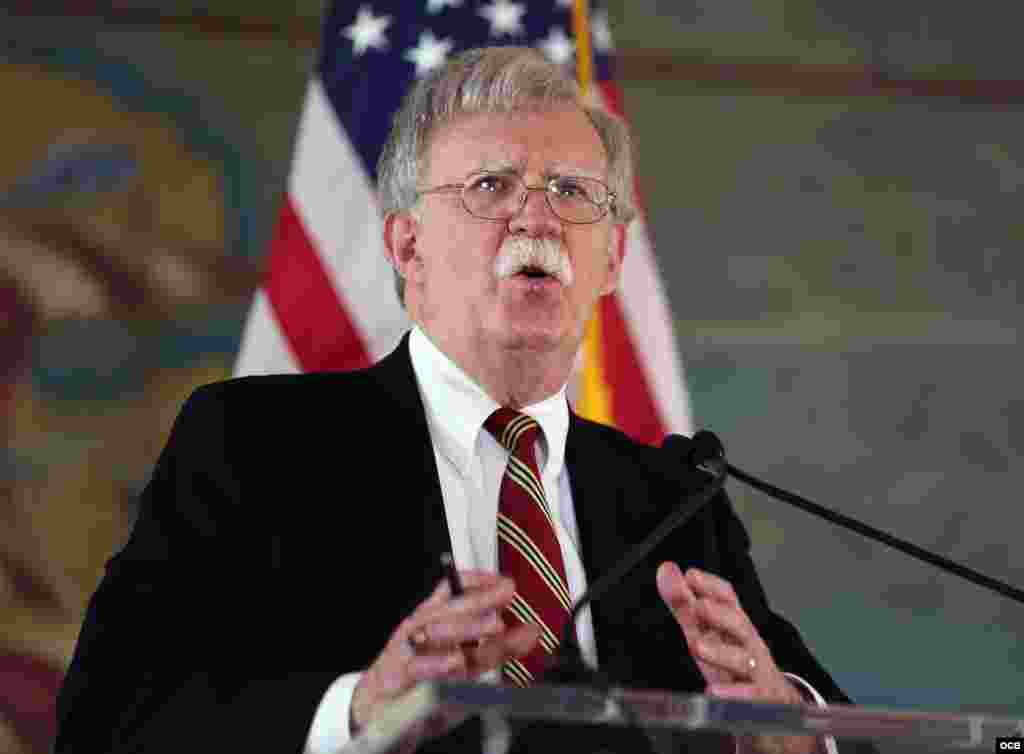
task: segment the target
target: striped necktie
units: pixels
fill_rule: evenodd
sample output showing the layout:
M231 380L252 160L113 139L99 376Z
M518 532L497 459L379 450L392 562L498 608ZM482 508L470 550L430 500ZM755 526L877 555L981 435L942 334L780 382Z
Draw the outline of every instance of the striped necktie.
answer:
M500 408L491 415L484 425L510 454L500 489L497 522L499 571L514 580L517 588L515 598L503 616L509 626L525 623L537 623L542 631L539 643L527 656L506 662L502 668L505 679L524 687L541 676L556 652L571 606L565 570L551 512L548 507L538 469L534 448L540 429L535 419L507 408Z

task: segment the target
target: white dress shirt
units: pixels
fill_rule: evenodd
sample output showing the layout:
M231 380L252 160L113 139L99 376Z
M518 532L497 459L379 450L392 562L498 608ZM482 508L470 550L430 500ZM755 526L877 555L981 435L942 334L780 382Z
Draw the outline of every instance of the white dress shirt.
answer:
M410 356L425 410L431 440L434 448L454 560L458 568L497 571L497 514L500 486L510 453L482 426L499 405L434 344L417 325L409 335ZM565 386L555 394L521 410L536 420L542 431L536 446L538 466L547 501L555 514L556 534L562 553L571 599L578 599L586 588L576 520L564 458L569 419ZM327 691L316 712L307 744L307 754L332 754L349 739L348 719L352 694L361 674L351 673L341 676ZM577 635L584 660L597 667L596 647L590 609L585 607L577 621ZM502 752L504 730L486 722L487 751ZM497 671L485 675L483 680L497 680Z
M497 570L497 514L500 486L509 454L482 425L500 406L439 349L417 325L410 333L409 349L435 453L447 523L457 569ZM575 602L587 587L568 475L564 462L569 416L565 385L558 393L521 410L536 420L542 431L535 450L547 502L555 514L556 533L564 562L570 595ZM315 715L306 746L306 754L333 754L350 739L349 722L351 698L362 672L341 675L323 696ZM595 669L598 661L590 608L585 607L577 621L577 635L584 660ZM485 719L485 752L496 754L505 750L508 740L502 723ZM497 680L497 670L483 676L483 680ZM820 696L800 679L796 679L820 701Z

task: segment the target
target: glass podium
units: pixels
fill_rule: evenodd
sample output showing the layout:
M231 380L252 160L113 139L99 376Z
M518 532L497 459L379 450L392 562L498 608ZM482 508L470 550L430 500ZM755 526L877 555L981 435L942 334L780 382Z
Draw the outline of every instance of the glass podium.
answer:
M870 740L885 751L887 743L919 751L995 751L996 737L1024 736L1024 719L980 713L965 714L894 710L835 704L825 708L728 700L699 695L630 689L599 689L571 686L535 686L527 688L471 682L432 682L419 685L390 706L337 754L382 754L407 750L410 740L428 741L475 715L498 716L515 725L517 721L544 721L593 729L594 725L636 729L639 751L675 751L672 741L701 731L747 735L769 734L834 735L842 753L843 739Z

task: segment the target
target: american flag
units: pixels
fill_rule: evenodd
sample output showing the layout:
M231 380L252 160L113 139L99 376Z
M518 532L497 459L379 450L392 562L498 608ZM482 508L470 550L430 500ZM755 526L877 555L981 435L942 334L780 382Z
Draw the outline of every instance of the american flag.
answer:
M237 375L309 371L349 370L367 366L392 350L410 323L394 292L392 271L385 258L375 189L377 160L403 94L415 79L464 49L500 44L534 45L556 63L587 73L591 95L622 116L622 94L612 80L614 58L606 11L598 5L572 0L533 2L446 0L374 0L357 4L338 1L325 16L318 66L310 83L301 116L287 193L271 244L265 284L255 295L235 369ZM570 392L581 415L616 426L641 441L658 443L666 432L691 432L689 402L666 298L642 218L630 224L620 290L602 299L586 339L583 363Z

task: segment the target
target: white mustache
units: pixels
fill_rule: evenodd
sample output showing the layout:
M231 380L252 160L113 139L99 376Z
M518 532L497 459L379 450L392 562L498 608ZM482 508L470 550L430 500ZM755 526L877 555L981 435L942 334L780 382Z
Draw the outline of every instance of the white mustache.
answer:
M571 285L573 278L573 270L567 255L563 254L561 242L548 238L531 238L513 235L505 238L495 262L495 273L498 279L508 278L530 267L535 267L554 277L564 286Z

